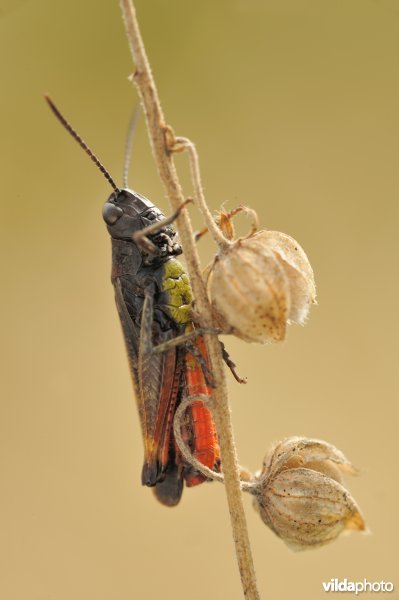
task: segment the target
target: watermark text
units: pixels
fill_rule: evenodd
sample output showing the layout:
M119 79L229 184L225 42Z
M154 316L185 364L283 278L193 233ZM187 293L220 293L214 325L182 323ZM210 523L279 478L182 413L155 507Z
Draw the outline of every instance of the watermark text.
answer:
M340 580L336 578L332 578L330 581L321 583L325 592L351 592L357 595L364 592L392 592L394 589L394 583L387 581L378 581L372 582L365 579L361 581L351 581L347 579Z

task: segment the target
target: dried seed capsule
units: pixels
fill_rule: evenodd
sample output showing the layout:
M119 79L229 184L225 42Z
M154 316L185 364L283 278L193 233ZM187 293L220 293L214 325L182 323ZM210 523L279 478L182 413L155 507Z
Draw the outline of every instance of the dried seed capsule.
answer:
M289 282L291 303L289 316L289 320L295 323L303 324L308 314L311 303L316 303L316 291L313 271L306 254L300 245L290 236L284 233L275 231L260 231L254 235L255 240L260 241L273 251L283 267L287 276Z
M254 489L255 505L263 521L293 550L300 550L318 547L333 541L343 530L365 530L365 522L355 501L339 481L341 477L341 471L354 472L353 468L341 452L333 446L322 441L294 437L283 441L276 445L265 459L262 471L257 477Z
M284 339L287 319L290 311L290 304L289 283L283 268L272 251L251 238L239 240L221 252L213 267L210 282L210 290L213 308L219 325L226 331L231 332L248 342L272 342Z
M315 288L313 272L305 253L296 241L288 235L273 231L259 231L246 238L237 240L221 250L214 264L210 280L210 290L212 303L217 321L226 332L231 332L248 342L268 343L282 340L285 336L287 321L303 323L308 313L311 302L315 302Z

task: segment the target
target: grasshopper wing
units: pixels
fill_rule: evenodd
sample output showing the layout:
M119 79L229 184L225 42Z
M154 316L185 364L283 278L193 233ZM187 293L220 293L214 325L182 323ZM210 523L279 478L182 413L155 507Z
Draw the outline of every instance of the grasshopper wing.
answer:
M163 331L154 318L153 301L153 289L149 288L146 293L141 313L139 326L130 314L123 292L122 284L119 279L115 283L115 295L122 326L138 407L144 444L144 463L142 473L142 485L155 486L156 497L164 504L170 506L176 505L179 501L182 493L183 483L182 466L177 464L172 432L173 420L177 398L180 392L182 371L182 351L174 347L162 353L152 353L153 346L175 338L176 332L171 328Z

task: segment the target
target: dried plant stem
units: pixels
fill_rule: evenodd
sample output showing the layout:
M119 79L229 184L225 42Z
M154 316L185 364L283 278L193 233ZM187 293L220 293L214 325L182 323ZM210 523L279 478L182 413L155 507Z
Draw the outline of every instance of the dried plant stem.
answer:
M188 407L194 403L199 401L209 405L209 397L204 395L198 394L200 395L191 396L182 400L175 412L173 427L175 439L180 450L185 460L206 477L219 482L224 483L224 478L223 474L216 472L202 464L199 460L194 457L189 447L184 443L181 431L184 414Z
M239 470L234 441L221 350L217 335L205 335L205 341L209 355L209 360L215 383L213 406L220 447L226 491L239 569L245 598L249 600L258 600L259 598L240 487ZM134 7L131 0L120 0L126 31L136 70L133 79L140 95L146 117L148 131L153 152L161 179L164 184L172 209L177 210L184 200L183 194L174 165L172 153L176 140L170 127L166 126L157 92L139 29ZM212 315L204 284L202 279L199 259L187 210L183 209L177 220L177 226L185 256L188 270L196 301L196 308L201 318L201 327L213 327Z
M183 137L177 137L176 142L186 149L188 153L192 179L194 186L195 200L198 207L202 213L207 227L213 238L220 248L227 248L231 243L223 234L219 227L217 225L208 207L204 196L200 173L198 153L193 142L187 138Z
M174 434L176 442L185 460L206 477L211 479L220 483L225 483L224 475L209 468L204 465L197 459L193 455L190 449L184 441L181 433L184 414L188 407L194 403L200 401L210 406L210 397L199 394L185 398L179 405L175 412L173 426ZM252 475L245 470L240 468L240 472L245 478L240 481L241 490L247 492L253 493L257 487L257 483L254 479Z

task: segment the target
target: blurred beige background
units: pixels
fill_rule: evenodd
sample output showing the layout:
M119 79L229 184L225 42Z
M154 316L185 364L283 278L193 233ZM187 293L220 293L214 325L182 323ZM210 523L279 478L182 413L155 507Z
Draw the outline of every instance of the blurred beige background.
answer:
M362 472L348 485L365 513L372 536L351 535L317 551L293 554L263 525L246 496L245 502L262 598L315 600L323 598L322 582L332 578L395 582L397 589L390 597L399 597L397 497L398 489L397 325L398 260L397 245L399 178L399 8L396 0L189 0L137 0L137 9L167 118L177 132L197 142L208 201L214 210L227 199L229 208L245 202L258 210L262 225L294 235L307 251L317 276L319 302L305 328L291 327L285 344L263 347L226 339L228 349L249 381L245 389L229 378L234 422L241 463L256 471L271 441L295 434L320 437L339 446ZM223 487L212 483L185 492L180 507L169 510L156 503L150 490L141 487L142 442L110 279L110 245L100 210L111 189L50 113L41 96L48 91L119 182L121 178L125 129L137 95L126 78L133 69L116 1L1 0L0 5L1 114L2 378L0 431L0 599L8 600L241 599ZM136 139L130 184L168 210L141 121ZM215 250L209 238L200 243L204 264ZM185 158L177 160L190 195ZM201 222L191 208L196 227Z

